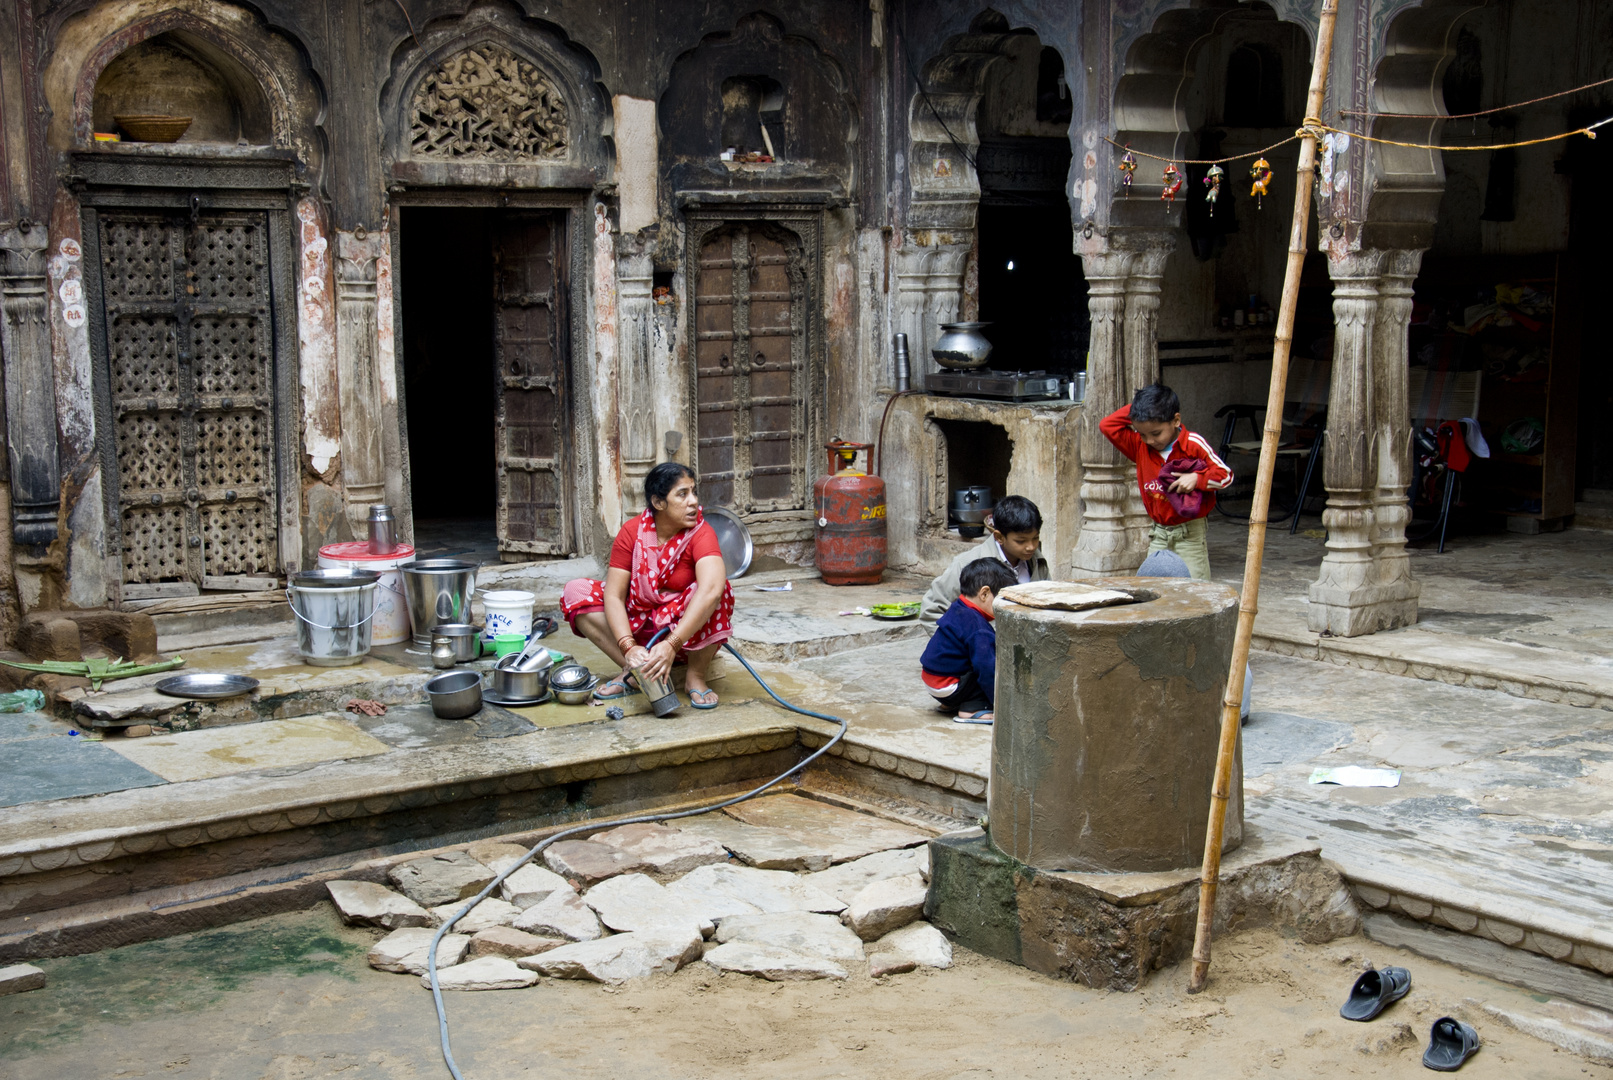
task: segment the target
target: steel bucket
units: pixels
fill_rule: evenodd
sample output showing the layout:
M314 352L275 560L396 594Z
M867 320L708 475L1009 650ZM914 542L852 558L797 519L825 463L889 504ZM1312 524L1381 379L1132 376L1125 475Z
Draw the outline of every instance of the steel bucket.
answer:
M444 623L469 623L471 619L471 597L474 592L476 564L453 559L428 559L400 566L409 613L413 642L430 647L433 627Z
M291 574L287 597L297 622L298 649L305 663L315 666L347 666L359 663L370 650L372 634L371 629L380 574L372 571L356 571L345 569L322 569Z

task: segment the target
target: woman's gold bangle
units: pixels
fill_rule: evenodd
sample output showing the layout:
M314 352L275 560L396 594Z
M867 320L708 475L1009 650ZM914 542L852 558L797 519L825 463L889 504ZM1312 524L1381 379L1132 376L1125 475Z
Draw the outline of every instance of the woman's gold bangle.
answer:
M636 638L631 635L625 635L617 639L618 648L622 650L624 654L629 651L637 645Z

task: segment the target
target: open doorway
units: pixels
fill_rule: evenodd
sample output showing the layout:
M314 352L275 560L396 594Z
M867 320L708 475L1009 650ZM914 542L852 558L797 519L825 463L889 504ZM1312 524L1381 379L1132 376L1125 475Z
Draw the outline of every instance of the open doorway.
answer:
M499 562L496 528L497 476L495 457L494 288L490 222L495 211L478 208L407 207L401 212L401 324L416 548L420 557L456 557L478 562Z

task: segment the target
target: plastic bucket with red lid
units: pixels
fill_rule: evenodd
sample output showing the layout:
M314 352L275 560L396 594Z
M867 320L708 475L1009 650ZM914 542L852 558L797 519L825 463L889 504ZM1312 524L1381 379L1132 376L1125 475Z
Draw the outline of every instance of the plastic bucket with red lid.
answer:
M409 640L410 624L400 567L414 561L416 551L412 546L400 544L390 554L371 553L367 539L326 545L320 548L318 563L321 568L344 568L380 572L380 577L372 625L372 641L374 645L392 644Z

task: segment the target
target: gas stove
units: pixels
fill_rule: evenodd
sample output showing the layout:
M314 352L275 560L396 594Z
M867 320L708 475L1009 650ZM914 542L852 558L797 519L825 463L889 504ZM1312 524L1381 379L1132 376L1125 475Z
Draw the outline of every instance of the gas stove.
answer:
M1060 379L1043 371L1015 372L980 369L969 371L953 370L927 374L924 381L927 393L950 396L996 398L1020 401L1059 397Z

